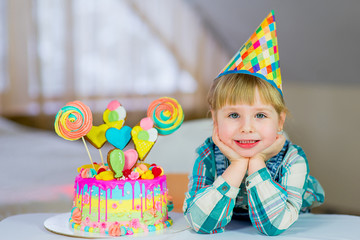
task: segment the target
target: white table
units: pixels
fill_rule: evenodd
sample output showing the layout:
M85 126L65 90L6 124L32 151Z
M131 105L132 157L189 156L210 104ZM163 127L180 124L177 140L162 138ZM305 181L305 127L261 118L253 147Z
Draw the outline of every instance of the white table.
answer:
M297 222L286 231L280 235L273 238L280 239L337 239L360 239L360 217L347 215L302 214ZM44 228L44 221L51 217L56 216L58 213L39 213L37 214L28 214L12 216L7 218L0 222L0 239L9 240L16 239L43 240L62 239L67 240L80 238L69 237L50 232ZM260 234L252 227L250 223L238 221L232 221L227 227L224 233L209 235L198 234L189 229L179 232L171 234L162 234L154 236L147 236L138 237L138 239L188 239L251 239L268 239L272 239ZM175 219L183 216L181 213L171 213ZM133 238L133 236L126 236L125 238Z

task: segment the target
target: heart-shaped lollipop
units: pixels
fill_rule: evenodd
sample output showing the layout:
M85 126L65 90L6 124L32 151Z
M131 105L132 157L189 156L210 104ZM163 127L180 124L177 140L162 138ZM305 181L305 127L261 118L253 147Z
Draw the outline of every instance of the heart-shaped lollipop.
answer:
M91 130L89 132L85 137L95 148L100 149L104 145L107 140L105 136L105 134L109 127L105 124L103 124L99 126L92 126Z
M114 128L109 128L106 132L105 134L107 141L115 147L122 150L123 149L124 149L131 139L131 128L127 126L125 126L120 129L121 130Z

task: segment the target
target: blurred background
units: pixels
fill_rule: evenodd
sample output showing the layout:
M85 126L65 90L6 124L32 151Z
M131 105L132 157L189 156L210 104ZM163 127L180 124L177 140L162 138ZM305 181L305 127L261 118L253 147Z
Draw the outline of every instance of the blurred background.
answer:
M349 0L302 0L257 0L251 1L229 0L101 0L0 0L0 160L2 165L7 164L17 167L22 174L7 172L10 177L1 177L1 192L8 191L14 198L3 194L0 200L1 208L20 208L13 202L39 201L13 190L34 174L28 167L51 165L43 151L52 145L67 144L64 148L73 147L53 133L54 117L58 110L69 101L80 100L90 107L94 115L94 124L99 125L108 102L114 99L119 100L128 112L126 125L133 126L143 117L150 102L158 97L167 96L176 98L182 104L185 114L185 124L194 122L206 124L207 130L198 135L211 136L211 123L202 120L209 117L206 96L209 86L220 71L273 8L277 23L280 60L285 100L290 110L285 129L292 141L303 147L308 157L311 172L323 185L326 195L325 203L316 212L360 215L360 189L358 185L360 178L359 136L360 98L359 60L360 52L358 45L360 35L359 16L360 2ZM73 179L69 178L67 184L59 183L56 194L67 196L71 193ZM186 141L197 130L185 127L187 135L180 141ZM32 147L37 137L41 139L41 148ZM34 184L43 184L44 177L36 177ZM32 211L42 211L38 204L32 206ZM50 198L51 206L56 210L55 200ZM35 187L28 185L25 190L34 191ZM24 132L37 135L22 136ZM188 163L190 167L193 159L186 159ZM52 137L60 140L43 140ZM177 172L169 167L169 172ZM19 185L11 185L13 180ZM12 214L8 212L1 216Z

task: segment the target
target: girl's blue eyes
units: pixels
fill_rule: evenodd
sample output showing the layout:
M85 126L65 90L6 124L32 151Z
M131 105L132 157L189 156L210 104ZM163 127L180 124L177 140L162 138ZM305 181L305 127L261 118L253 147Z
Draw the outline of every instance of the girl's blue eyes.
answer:
M264 118L266 117L266 115L262 113L258 113L257 115L256 113L256 118L261 118L259 119Z
M240 116L236 113L232 113L228 115L230 116L228 117L235 119L239 117Z
M229 118L235 119L240 117L239 114L235 113L231 113L227 116L229 116ZM260 118L258 119L266 118L266 115L263 113L257 113L255 116L255 118Z

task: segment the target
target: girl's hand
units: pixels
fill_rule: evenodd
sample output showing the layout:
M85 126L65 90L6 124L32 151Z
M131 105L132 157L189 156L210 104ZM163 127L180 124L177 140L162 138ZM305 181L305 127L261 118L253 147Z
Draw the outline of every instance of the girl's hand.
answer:
M283 147L285 143L286 139L282 134L278 134L276 139L274 143L272 145L265 149L261 152L250 158L250 162L253 159L261 159L262 161L266 161L270 159L272 157L276 155L280 152Z
M222 176L225 181L229 184L234 187L239 188L242 181L248 168L249 160L249 158L245 158L241 156L235 151L233 149L222 142L219 137L217 128L215 124L214 125L213 133L212 137L213 141L219 148L222 153L228 158L231 163L221 176Z
M214 125L212 137L213 141L219 148L222 153L228 158L231 163L242 161L248 162L250 160L247 158L243 157L240 155L230 147L228 146L220 140L218 133L217 127L218 126Z
M255 172L265 167L266 167L265 161L278 154L281 150L284 145L286 138L282 135L278 135L277 138L273 144L261 152L257 154L250 158L248 166L248 174L249 176Z

